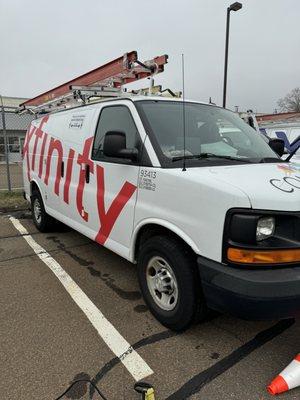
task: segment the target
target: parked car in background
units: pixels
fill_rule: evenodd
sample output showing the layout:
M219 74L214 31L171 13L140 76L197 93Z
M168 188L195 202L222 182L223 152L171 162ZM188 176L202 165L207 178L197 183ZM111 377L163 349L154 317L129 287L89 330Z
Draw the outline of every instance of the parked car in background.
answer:
M293 151L297 147L299 147L300 141L300 119L299 122L286 122L267 124L260 124L260 131L264 134L271 138L279 138L284 141L285 147L288 153ZM293 157L293 162L300 162L300 148Z

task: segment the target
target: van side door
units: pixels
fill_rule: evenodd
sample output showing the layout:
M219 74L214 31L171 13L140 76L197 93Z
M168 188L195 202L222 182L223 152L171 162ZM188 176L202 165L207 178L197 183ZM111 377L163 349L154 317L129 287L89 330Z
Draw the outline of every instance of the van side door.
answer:
M95 240L100 244L104 245L124 257L128 259L134 220L135 205L137 197L137 191L139 171L143 156L146 152L142 150L143 144L138 130L131 112L128 106L124 104L114 104L110 105L106 105L101 109L95 133L91 154L94 165L93 177L96 184L87 186L92 193L86 197L92 199L97 199L98 225ZM105 155L103 151L103 147L105 136L109 132L123 132L126 136L126 149L136 148L140 152L135 161L128 159L110 157Z

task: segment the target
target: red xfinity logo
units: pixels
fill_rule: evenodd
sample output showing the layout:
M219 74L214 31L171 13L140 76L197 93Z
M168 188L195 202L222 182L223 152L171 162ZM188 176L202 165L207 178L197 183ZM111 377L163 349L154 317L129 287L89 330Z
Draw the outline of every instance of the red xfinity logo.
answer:
M105 186L104 169L101 165L96 165L89 157L93 140L93 137L86 139L81 154L77 154L75 150L71 148L68 151L66 169L62 183L62 165L64 153L63 147L61 141L52 137L43 131L43 127L49 119L49 114L41 119L39 127L30 126L27 132L23 149L23 158L26 157L27 175L28 181L31 182L31 175L32 171L38 172L38 176L48 186L50 173L52 156L55 154L57 162L54 186L54 194L60 196L62 192L63 201L69 205L69 191L72 178L73 167L75 160L80 167L79 178L77 183L76 196L76 204L77 212L84 221L88 222L89 218L89 213L84 207L83 202L83 198L86 182L85 178L86 174L86 167L89 166L90 174L96 174L97 189L96 200L100 227L95 239L98 243L103 245L108 237L117 219L128 201L136 190L136 186L126 181L123 185L107 210L105 208ZM37 160L37 149L40 140L41 142L41 150L39 156ZM46 163L44 163L46 144L48 143L48 152L46 158Z

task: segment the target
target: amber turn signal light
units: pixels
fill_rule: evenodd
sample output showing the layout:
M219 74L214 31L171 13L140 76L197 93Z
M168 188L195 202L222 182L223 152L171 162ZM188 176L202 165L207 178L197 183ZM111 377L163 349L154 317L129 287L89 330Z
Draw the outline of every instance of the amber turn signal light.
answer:
M285 263L300 262L300 249L271 250L259 250L261 251L233 248L228 248L227 255L228 260L235 263L254 264L275 264Z

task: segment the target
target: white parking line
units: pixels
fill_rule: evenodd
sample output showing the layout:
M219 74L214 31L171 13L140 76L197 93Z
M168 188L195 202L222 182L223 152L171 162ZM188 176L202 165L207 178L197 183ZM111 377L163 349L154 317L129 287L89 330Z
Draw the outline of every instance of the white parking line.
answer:
M93 303L76 283L67 273L55 259L51 257L49 253L33 239L25 227L21 224L19 220L13 217L8 217L14 226L23 235L23 237L37 255L50 269L54 273L71 297L87 317L100 336L111 350L120 360L136 381L140 380L154 373L149 366L106 318L102 313Z
M17 188L12 188L12 190L22 190L25 188L21 187L15 187ZM6 188L0 188L0 191L4 191L6 192L9 190Z

